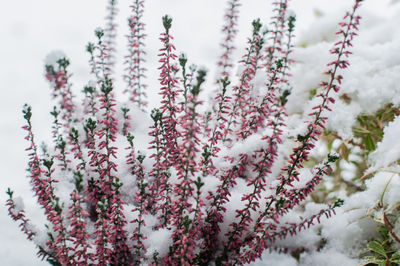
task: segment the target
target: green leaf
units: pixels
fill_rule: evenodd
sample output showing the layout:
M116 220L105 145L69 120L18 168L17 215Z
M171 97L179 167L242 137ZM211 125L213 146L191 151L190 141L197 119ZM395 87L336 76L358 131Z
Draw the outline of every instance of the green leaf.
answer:
M9 196L11 199L14 192L9 188L8 188L6 192Z
M391 259L392 261L397 260L395 261L400 260L400 254L399 253L395 253L391 256Z
M362 264L363 262L362 266L368 265L372 263L377 264L379 264L383 262L387 262L386 261L385 259L379 259L373 256L368 256L363 258L362 259Z
M172 18L171 18L167 15L163 16L162 19L163 25L167 32L167 34L170 28L171 28L172 22Z
M384 261L382 261L377 265L380 266L386 266L387 264L386 263L388 262Z
M186 55L182 53L183 54L180 54L179 59L179 63L184 69L187 62L187 58Z
M365 146L368 151L372 151L376 149L376 145L375 142L370 134L368 134L365 139Z
M329 152L330 151L331 151L333 143L333 139L331 142L330 140L327 146Z
M383 207L383 200L384 194L385 194L389 184L391 181L394 175L392 175L392 176L389 180L385 186L384 190L383 190L380 198L380 202L382 205Z
M398 259L392 260L391 258L391 262L396 264L399 265L400 265L400 259Z
M388 228L385 226L378 226L377 230L380 236L384 239L388 239L389 235L388 237L389 232Z
M368 243L368 248L376 253L377 253L385 257L385 258L387 257L386 254L384 247L377 241L372 241Z
M281 105L283 106L287 103L288 99L287 101L288 96L292 93L291 92L290 90L284 90L281 96L280 97Z

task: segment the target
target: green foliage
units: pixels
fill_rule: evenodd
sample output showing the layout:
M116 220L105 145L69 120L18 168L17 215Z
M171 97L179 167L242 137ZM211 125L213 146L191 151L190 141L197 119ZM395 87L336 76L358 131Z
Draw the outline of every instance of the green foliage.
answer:
M353 130L354 137L360 139L361 147L365 149L367 154L368 153L376 149L376 143L381 141L383 136L383 128L397 116L400 115L400 109L390 104L380 109L374 114L362 114L357 117L357 123Z
M222 91L223 91L222 95L225 95L227 87L228 86L229 86L231 82L229 81L228 77L225 77L220 80L220 81L222 85Z
M393 230L394 225L400 216L400 202L390 208L384 204L384 196L389 186L392 179L391 177L387 183L382 192L378 203L373 208L369 209L367 215L378 223L377 230L379 236L368 243L366 252L362 255L366 255L362 259L364 265L400 265L400 253L395 251L393 248L396 241L400 244L400 240Z
M49 160L45 159L41 160L43 161L43 165L44 165L50 173L51 169L51 168L54 162L54 159L53 158L47 159Z
M89 42L86 47L86 51L90 53L91 54L94 52L95 46L93 43Z
M178 58L180 66L183 68L185 68L187 62L187 58L185 54L181 53L183 54L180 54L179 59Z
M83 176L81 172L80 171L76 171L75 173L74 171L74 181L76 190L79 192L83 191L84 187L82 183L83 183Z
M386 253L385 249L381 243L377 241L374 240L374 241L369 242L368 245L368 249L369 249L376 253L385 257L386 257Z
M288 99L287 99L288 97L291 93L291 91L287 89L283 91L280 97L281 106L283 106L287 103Z
M205 80L206 72L207 74L206 70L202 69L200 69L197 71L197 75L196 80L197 81L196 85L194 85L191 91L192 94L194 95L198 95L200 91L200 87L201 85Z
M14 192L9 188L8 188L6 192L6 194L10 197L8 198L12 198Z
M131 147L133 147L133 144L134 136L129 132L126 137Z
M104 35L104 30L102 29L96 29L95 32L95 36L100 40ZM87 48L88 52L89 51L89 47L90 43Z
M64 69L64 70L68 67L70 63L68 59L66 58L62 58L57 61L57 62L60 68L60 69Z
M383 129L389 122L393 121L396 116L400 115L400 111L398 107L389 104L372 114L361 114L357 117L356 122L352 129L354 137L353 139L342 139L336 132L326 131L322 139L323 139L329 152L336 152L339 156L339 160L336 161L333 173L330 175L333 186L329 190L325 187L323 182L312 196L314 201L319 202L323 202L327 200L332 200L329 195L334 192L344 189L350 194L364 190L365 186L363 182L365 171L370 167L368 164L368 155L376 149L377 143L381 141L383 137ZM352 180L344 180L342 176L343 171L341 163L341 159L355 167L354 176ZM341 99L350 104L352 100L348 95L341 95ZM311 160L307 166L312 167L318 160ZM303 141L306 136L297 136L298 141ZM315 94L317 90L310 90L310 96ZM356 157L360 158L360 160L352 159ZM335 142L335 147L332 146Z
M194 181L195 186L196 184L197 191L201 192L200 191L201 188L204 184L200 176L199 175L196 181Z
M295 16L290 16L288 20L288 22L289 32L293 32L294 30L296 18Z
M400 265L400 253L392 250L390 248L388 236L386 234L386 239L380 240L374 240L369 242L367 246L367 251L368 255L362 258L362 265L376 265L380 266L395 265Z
M92 118L88 118L87 120L84 128L86 132L93 132L96 127L96 123Z
M258 18L254 20L253 20L252 24L253 28L253 35L257 34L258 35L260 30L262 26L262 23L261 23L259 18Z
M31 107L29 105L25 104L23 107L23 116L25 120L29 121L32 115Z
M161 121L162 115L161 111L159 109L155 108L156 109L152 109L151 114L152 115L150 115L156 126L157 122Z
M110 79L107 75L103 81L102 80L101 86L101 90L105 95L106 96L110 95L109 94L113 89L113 84L111 79Z
M172 23L172 18L167 15L166 15L162 17L162 22L167 34L168 34L170 27L171 29Z

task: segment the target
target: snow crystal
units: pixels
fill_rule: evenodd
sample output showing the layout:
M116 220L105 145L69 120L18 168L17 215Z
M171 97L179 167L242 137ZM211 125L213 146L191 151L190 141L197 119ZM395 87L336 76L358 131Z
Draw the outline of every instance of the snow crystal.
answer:
M294 266L298 265L298 264L294 258L289 256L286 254L279 253L273 252L265 252L261 258L262 259L255 260L257 261L248 265L255 266Z
M54 50L47 55L45 59L45 65L54 66L56 66L59 59L66 58L66 56L64 52L59 50Z
M25 209L25 207L22 197L19 196L14 198L15 209L14 209L16 214L17 214Z
M400 159L400 143L399 139L400 133L400 117L396 117L394 121L388 124L384 129L384 133L382 141L378 143L377 148L374 153L370 155L371 162L373 165L373 169L376 169L387 166L392 163Z
M147 235L147 239L144 242L147 248L147 251L146 256L150 258L152 258L154 253L158 252L158 257L162 258L163 257L169 252L169 245L170 247L172 243L172 239L171 237L172 231L165 228L161 228L156 231L152 231Z
M97 84L98 83L94 80L89 80L87 84L87 86L92 88L96 88Z
M301 254L300 263L299 265L310 266L318 266L322 265L327 266L334 266L338 265L345 266L352 266L357 265L357 260L349 258L349 257L342 253L334 249L323 249L323 250L316 252L310 253L312 254L307 253Z
M46 231L40 230L36 230L35 232L36 234L33 240L36 245L44 248L47 249L47 247L46 242L49 241L49 237Z
M332 131L336 131L338 135L343 139L351 139L353 136L352 128L356 121L356 116L361 112L361 108L357 105L353 106L354 105L349 105L345 103L341 100L337 99L334 105L332 105L332 111L329 115L329 118L326 124L326 128Z

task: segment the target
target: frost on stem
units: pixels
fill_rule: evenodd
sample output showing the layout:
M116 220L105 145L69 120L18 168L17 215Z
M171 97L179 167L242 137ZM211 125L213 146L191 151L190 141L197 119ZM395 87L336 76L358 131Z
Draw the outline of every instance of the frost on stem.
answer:
M203 117L200 112L202 87L207 73L201 68L187 67L189 60L185 55L176 56L171 33L172 19L166 15L162 19L164 30L160 37L159 74L161 105L149 114L153 124L149 129L150 142L147 151L137 151L142 136L134 137L133 125L142 121L133 119L126 104L119 105L115 98L115 83L111 77L112 64L110 58L113 48L112 26L95 30L96 42L88 45L89 59L95 81L88 82L83 91L82 109L74 102L68 69L69 62L64 55L56 55L46 65L46 77L50 83L58 105L52 109L54 150L45 151L43 156L38 154L31 123L32 109L27 105L22 109L26 124L23 128L27 132L29 176L33 191L48 220L45 243L38 244L39 256L56 265L210 265L239 265L254 261L267 249L276 247L276 239L283 239L319 222L322 216L329 217L342 202L338 201L310 216L290 223L283 223L284 216L308 197L325 175L329 173L337 156L332 154L313 168L311 178L301 186L294 185L301 177L300 172L325 125L326 113L334 102L332 94L338 91L342 78L338 71L347 67L352 38L356 35L359 18L355 13L361 2L356 1L352 11L347 14L337 33L341 38L330 52L335 56L335 60L328 64L328 81L322 82L317 97L319 101L309 114L305 133L296 137L294 148L273 183L272 169L283 147L287 99L291 89L289 81L295 17L287 14L288 0L274 1L274 14L271 30L261 33L261 22L255 19L246 52L239 63L243 68L236 83L229 79L230 59L236 28L238 1L229 1L226 31L227 41L221 59L221 67L226 71L217 75L219 91L210 105L216 105L212 112ZM145 1L135 0L132 6L133 15L129 19L130 29L126 78L130 100L144 108L145 103L142 80L145 70L142 66L144 27L141 21ZM13 198L13 192L9 190L7 203L10 217L17 222L28 239L34 241L39 234L26 216L19 198ZM258 71L264 71L266 79L260 94L254 93L254 77ZM115 2L111 1L111 14L115 14ZM108 17L109 24L113 25L114 17Z

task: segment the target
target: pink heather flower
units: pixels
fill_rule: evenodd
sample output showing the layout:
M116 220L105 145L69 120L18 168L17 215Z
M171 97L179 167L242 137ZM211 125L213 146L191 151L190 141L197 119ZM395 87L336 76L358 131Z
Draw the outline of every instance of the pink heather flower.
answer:
M243 67L236 84L231 77L232 59L240 4L238 0L229 0L225 18L223 51L218 63L217 91L205 114L200 113L205 102L199 97L207 74L203 69L188 65L186 55L176 56L171 31L172 19L166 15L162 19L164 30L160 37L162 47L159 51L159 76L161 105L150 113L153 123L149 131L149 157L137 149L138 143L133 134L137 132L128 107L131 101L144 111L146 106L144 55L144 27L143 20L144 0L134 0L131 6L132 14L129 19L128 54L125 58L128 104L120 105L115 98L115 83L112 77L114 63L117 1L109 0L106 29L95 30L97 41L87 46L93 79L83 89L84 96L80 105L72 94L68 61L64 55L46 65L46 75L57 103L52 112L54 122L52 127L54 150L45 149L39 154L31 124L32 109L26 104L22 112L27 123L22 127L26 132L29 174L32 189L48 221L45 244L38 244L38 256L59 265L210 265L239 265L252 262L261 256L265 249L274 248L275 242L321 222L323 217L329 218L343 202L339 200L314 214L290 223L282 223L282 217L305 200L328 173L337 156L332 154L313 168L311 178L300 187L294 184L301 179L300 171L324 128L327 118L325 114L335 102L333 94L338 92L343 78L338 71L348 67L349 49L358 29L359 19L356 13L361 1L356 0L352 11L346 15L337 33L341 38L330 51L336 58L327 65L327 81L321 82L316 97L318 101L308 116L305 133L297 136L291 153L286 157L280 172L273 176L272 171L279 155L285 127L287 98L291 90L289 79L295 17L288 15L288 0L273 1L273 18L269 32L261 32L260 20L253 21L253 33L248 42L247 52L239 62ZM9 198L6 203L10 217L19 224L22 231L29 240L35 240L38 234L26 216L21 202L8 190ZM261 94L253 93L253 80L258 71L265 71L266 80ZM63 189L70 189L64 198L58 192ZM236 206L232 202L234 195L241 204ZM242 184L245 191L239 191L238 184Z
M127 37L128 39L128 47L129 55L126 56L126 61L125 61L127 73L124 77L128 86L124 92L129 94L130 100L132 102L137 103L138 107L142 109L147 106L146 95L146 91L147 85L142 83L145 76L146 68L142 67L146 60L142 57L146 55L144 48L144 40L146 36L144 33L145 25L142 20L144 9L144 0L134 0L131 6L132 10L132 16L128 18L128 22L130 33Z
M232 0L228 2L228 7L224 16L225 21L226 23L223 27L222 31L225 35L223 40L221 44L220 44L223 49L223 53L220 57L220 59L217 64L220 69L220 73L219 77L223 78L227 77L228 79L233 65L231 61L231 57L232 53L235 48L234 46L234 42L237 32L237 23L239 16L238 17L239 10L239 6L241 5L239 0Z

